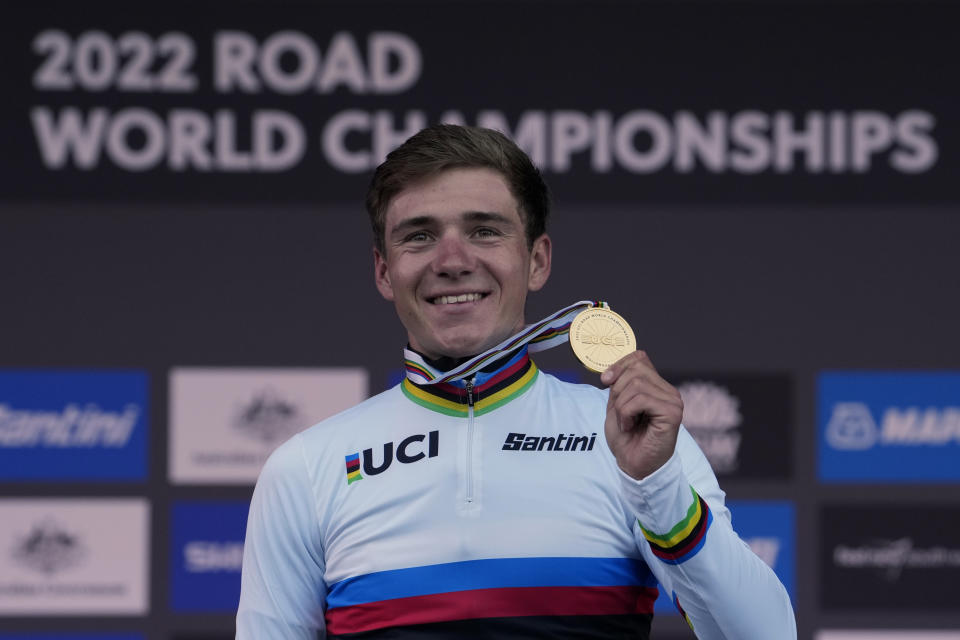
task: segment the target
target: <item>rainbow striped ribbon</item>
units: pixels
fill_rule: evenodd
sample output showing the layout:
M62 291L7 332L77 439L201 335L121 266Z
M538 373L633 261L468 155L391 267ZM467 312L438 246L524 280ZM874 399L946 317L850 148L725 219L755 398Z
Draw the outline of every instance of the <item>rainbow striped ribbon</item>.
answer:
M573 317L583 309L594 307L608 307L607 302L584 300L573 304L558 311L536 323L532 324L488 350L474 357L448 372L439 371L428 365L420 355L409 349L404 350L406 377L417 384L426 385L453 381L468 377L489 363L527 344L530 352L542 351L566 342Z

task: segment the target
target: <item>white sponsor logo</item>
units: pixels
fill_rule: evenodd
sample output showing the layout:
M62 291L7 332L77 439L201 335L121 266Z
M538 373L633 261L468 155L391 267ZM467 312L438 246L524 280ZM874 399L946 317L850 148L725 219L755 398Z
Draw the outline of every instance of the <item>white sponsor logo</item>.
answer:
M897 581L905 568L916 569L947 569L960 568L960 548L949 548L942 546L936 546L918 549L911 538L901 538L896 540L879 540L855 547L843 545L836 546L833 551L833 558L835 566L848 569L876 569L888 583Z
M873 447L877 439L878 430L868 407L862 403L851 402L847 403L838 403L834 405L832 414L826 430L826 440L834 449L855 450L861 450Z
M817 632L814 640L960 640L960 631L924 630L882 630L873 629L869 630L825 630Z
M14 448L46 447L51 448L122 448L128 443L142 409L134 404L128 404L122 412L105 411L93 403L82 406L70 403L59 411L49 411L25 409L16 409L0 403L0 446Z
M170 478L174 483L228 484L253 484L269 454L283 441L314 424L365 399L368 385L367 372L361 369L221 369L180 368L172 370L170 378Z
M753 552L770 567L775 569L780 549L781 543L779 539L774 537L753 537L745 540Z
M867 404L857 402L841 402L834 405L826 430L826 441L832 448L842 450L864 450L879 446L942 446L953 442L960 443L960 407L929 407L924 409L917 407L890 407L886 409L878 426Z
M738 465L738 454L741 438L738 428L742 423L742 417L739 411L739 400L723 387L711 382L695 381L682 384L678 387L684 404L683 423L702 449L716 472L721 473L736 471Z
M187 543L184 548L184 562L187 571L191 573L234 572L239 573L241 569L244 547L243 542L203 541L198 540Z
M69 499L12 499L0 499L0 615L144 615L148 612L149 594L148 556L149 506L146 500L139 498Z

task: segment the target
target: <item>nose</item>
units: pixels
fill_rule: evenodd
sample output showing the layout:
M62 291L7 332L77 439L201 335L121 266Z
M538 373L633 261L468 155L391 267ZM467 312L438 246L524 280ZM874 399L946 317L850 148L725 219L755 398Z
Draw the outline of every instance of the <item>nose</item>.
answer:
M449 232L442 235L437 244L433 262L433 270L438 275L453 278L463 277L469 274L474 270L475 260L468 241L459 234L454 232Z

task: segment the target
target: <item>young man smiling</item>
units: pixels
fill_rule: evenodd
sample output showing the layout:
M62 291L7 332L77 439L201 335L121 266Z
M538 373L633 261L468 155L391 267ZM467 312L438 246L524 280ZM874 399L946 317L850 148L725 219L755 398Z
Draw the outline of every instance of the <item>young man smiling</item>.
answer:
M549 209L546 186L526 155L501 134L487 130L443 125L423 130L387 157L375 174L366 200L375 235L374 270L377 290L393 303L408 335L407 378L401 384L294 437L278 449L265 466L251 501L236 638L498 638L648 638L657 583L681 609L700 639L795 639L794 615L782 584L734 533L720 488L705 458L680 423L683 408L678 391L660 377L647 355L639 350L620 359L600 376L609 391L565 383L538 371L527 351L561 341L572 314L590 302L578 303L528 327L524 315L526 295L545 285L551 268L551 240L544 230Z
M551 243L546 233L528 241L518 204L502 175L489 168L451 168L412 185L393 198L386 212L384 246L374 249L376 284L383 297L394 302L401 321L408 332L410 347L429 358L474 356L523 328L526 292L541 289L550 273Z

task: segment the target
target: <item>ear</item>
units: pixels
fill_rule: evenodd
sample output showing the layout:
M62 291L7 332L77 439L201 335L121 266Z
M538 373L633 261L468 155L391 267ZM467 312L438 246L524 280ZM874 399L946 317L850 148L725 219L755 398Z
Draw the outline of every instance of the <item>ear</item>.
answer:
M549 236L545 233L534 240L530 256L530 265L528 281L528 291L538 291L545 285L549 277L551 271L552 257L552 242Z
M385 299L390 301L394 301L394 296L386 261L384 257L376 247L373 250L375 283L378 290Z

